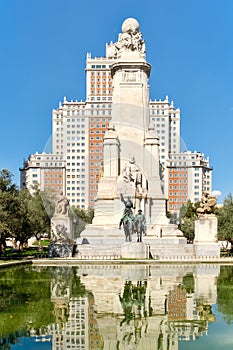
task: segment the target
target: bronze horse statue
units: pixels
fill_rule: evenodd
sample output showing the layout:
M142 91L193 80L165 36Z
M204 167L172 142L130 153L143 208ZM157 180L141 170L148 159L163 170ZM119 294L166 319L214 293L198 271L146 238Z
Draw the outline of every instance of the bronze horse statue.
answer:
M125 215L123 219L123 225L125 236L126 242L131 242L132 240L132 235L134 231L134 219L133 217L129 215Z

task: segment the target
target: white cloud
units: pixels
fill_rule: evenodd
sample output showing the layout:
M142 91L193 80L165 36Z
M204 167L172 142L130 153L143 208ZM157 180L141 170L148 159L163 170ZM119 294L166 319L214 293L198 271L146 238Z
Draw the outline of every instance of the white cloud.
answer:
M217 198L221 196L222 194L220 190L215 190L213 191L212 192L212 196L218 197Z

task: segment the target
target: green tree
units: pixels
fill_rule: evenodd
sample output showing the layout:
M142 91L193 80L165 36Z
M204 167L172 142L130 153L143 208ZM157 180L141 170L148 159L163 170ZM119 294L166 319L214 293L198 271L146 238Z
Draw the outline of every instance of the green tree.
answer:
M74 226L74 236L75 238L79 237L81 232L84 230L86 225L92 222L92 221L94 214L94 210L90 208L87 209L87 210L76 207L72 207L71 210L71 215L73 220Z
M12 183L13 179L13 175L10 171L6 169L2 169L0 172L0 192L12 192L16 190L17 188L17 186L16 185Z
M32 195L30 194L28 190L21 190L18 194L18 199L17 197L18 204L17 209L14 215L11 219L11 235L15 240L20 242L19 249L22 250L25 243L33 236L40 240L42 234L46 232L50 233L50 219L44 207L43 201L40 194L38 190Z
M183 205L180 209L180 213L179 220L180 221L179 228L183 233L189 243L192 243L194 239L195 225L195 221L197 218L196 210L199 205L199 201L194 204L189 200L187 203L187 205Z
M15 242L20 241L19 247L22 251L24 245L30 237L35 236L40 239L41 234L45 232L50 233L50 216L52 216L54 211L54 203L48 194L42 193L36 188L33 195L30 194L28 190L18 190L16 185L12 182L13 175L8 170L4 169L0 171L0 257L5 245L6 238L11 237Z
M11 218L17 210L17 202L18 190L15 184L12 182L13 176L9 170L3 168L0 172L0 257L2 254L2 252L6 244L6 240L11 234Z
M28 190L23 190L18 193L16 197L12 203L13 209L8 212L9 216L9 220L10 234L11 238L13 238L15 242L19 242L19 249L22 250L24 245L28 240L29 238L33 236L34 232L33 233L34 227L33 228L34 218L34 214L33 210L30 210L30 202L32 199L32 197Z
M190 293L194 293L194 278L192 273L190 273L186 274L183 278L182 283L182 289L183 287L186 291L186 292L190 294Z
M218 239L221 240L225 240L229 242L233 245L233 198L232 194L228 194L226 198L224 199L223 206L219 208L217 208L215 213L216 213L218 221Z
M50 236L50 216L49 218L50 211L53 208L51 203L50 202L46 202L46 209L45 206L45 197L46 196L42 197L41 193L38 189L30 198L28 208L30 225L31 227L31 231L38 241L39 242L38 249L40 250L42 249L41 242L41 237L42 237L44 233L48 233ZM48 207L49 209L49 213L47 211Z
M38 193L39 194L41 202L42 204L43 202L43 207L49 218L51 219L54 214L55 210L55 202L56 196L54 193L47 191L40 191L38 192L38 188L36 193Z

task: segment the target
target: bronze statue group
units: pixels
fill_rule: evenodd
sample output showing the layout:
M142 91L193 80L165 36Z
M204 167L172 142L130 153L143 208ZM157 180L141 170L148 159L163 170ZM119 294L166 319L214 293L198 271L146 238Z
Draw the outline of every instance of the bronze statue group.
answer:
M122 218L121 219L119 224L119 228L120 230L123 223L126 240L128 242L132 241L132 237L133 233L137 233L137 242L142 242L142 234L146 234L146 219L140 208L135 216L133 214L133 209L135 209L132 201L130 197L128 197L125 201L122 194L121 195L121 201L124 203L125 207Z

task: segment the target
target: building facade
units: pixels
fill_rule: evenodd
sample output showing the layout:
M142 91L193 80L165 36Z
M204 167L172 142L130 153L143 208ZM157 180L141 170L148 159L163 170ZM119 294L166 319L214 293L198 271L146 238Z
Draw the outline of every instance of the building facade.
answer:
M168 211L179 213L179 210L182 205L186 204L189 199L193 203L201 200L202 193L205 192L212 193L212 168L209 163L209 158L205 159L204 154L197 152L192 152L188 151L181 153L175 154L171 154L167 162L166 169L167 167L167 174L166 179L167 185L168 207Z
M50 154L44 153L40 154L36 152L34 155L30 155L27 161L24 161L24 165L23 168L20 168L20 189L28 189L32 194L37 188L43 191L48 191L56 193L60 193L61 192L66 193L65 178L66 180L66 168L64 159L62 154Z

